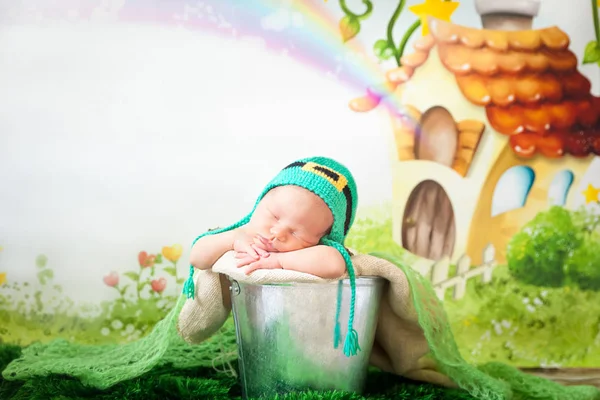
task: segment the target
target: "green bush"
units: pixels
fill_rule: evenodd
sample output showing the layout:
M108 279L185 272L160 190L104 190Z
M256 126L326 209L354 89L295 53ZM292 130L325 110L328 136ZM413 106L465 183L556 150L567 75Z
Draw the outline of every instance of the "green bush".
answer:
M576 211L571 211L555 206L546 211L540 213L523 227L510 241L507 247L507 263L512 276L523 283L543 287L559 287L567 285L576 286L583 290L593 290L600 291L600 252L596 249L600 248L600 214L584 208Z
M559 287L564 285L566 281L565 265L571 253L581 245L583 232L574 222L570 211L563 208L555 206L544 212L540 213L532 220L523 226L521 230L512 237L507 247L507 261L509 270L514 277L524 283L544 287Z
M574 250L571 256L567 259L565 268L571 282L579 287L583 290L593 290L600 291L600 248L599 250L600 236L596 233L586 234L585 239L580 247Z

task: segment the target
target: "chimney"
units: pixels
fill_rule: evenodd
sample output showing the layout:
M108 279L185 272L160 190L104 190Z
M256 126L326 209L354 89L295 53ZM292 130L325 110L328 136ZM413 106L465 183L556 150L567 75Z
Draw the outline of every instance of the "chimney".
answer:
M540 7L541 0L475 0L475 4L476 10L481 17L483 29L496 30L512 31L521 30L532 30L533 20L537 15Z

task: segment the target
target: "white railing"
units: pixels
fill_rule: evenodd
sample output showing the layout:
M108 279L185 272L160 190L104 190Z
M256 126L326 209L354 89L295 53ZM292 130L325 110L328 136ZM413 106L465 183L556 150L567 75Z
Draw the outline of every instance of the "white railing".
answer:
M456 268L456 275L449 277L450 260L446 257L434 263L431 267L430 277L433 286L439 299L443 300L447 289L453 288L453 299L457 300L461 298L465 295L468 280L481 275L482 283L490 283L493 271L497 265L495 259L495 248L490 244L483 250L483 263L475 268L471 268L471 260L468 255L464 255L457 261Z

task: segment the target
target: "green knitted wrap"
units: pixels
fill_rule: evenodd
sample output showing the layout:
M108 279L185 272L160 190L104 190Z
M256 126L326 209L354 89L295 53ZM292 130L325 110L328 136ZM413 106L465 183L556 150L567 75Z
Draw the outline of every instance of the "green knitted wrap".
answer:
M335 160L325 157L312 157L295 161L284 168L268 183L259 196L252 211L239 221L227 227L207 232L195 238L194 243L203 236L220 233L241 227L249 222L256 208L265 195L271 190L277 187L291 185L302 187L312 192L318 196L327 204L333 215L333 225L328 234L321 239L321 244L333 247L339 251L345 260L351 287L350 307L347 334L344 344L344 355L349 356L356 355L360 349L357 331L353 328L355 305L355 275L350 256L344 245L347 234L355 219L358 200L356 185L353 176L347 168ZM193 298L195 294L194 279L194 267L190 266L189 276L184 285L183 292L188 298ZM340 306L338 299L334 337L334 346L338 348L340 332L338 319ZM340 286L337 291L342 291Z
M169 365L176 370L211 365L211 357L216 358L220 354L210 350L211 343L206 342L198 345L189 345L179 336L176 329L177 317L186 297L182 295L177 304L165 318L156 325L150 334L136 341L122 345L82 345L59 340L46 344L36 343L24 349L21 358L14 361L1 373L6 380L25 380L53 374L67 375L80 379L83 384L100 389L106 389L122 381L135 378L153 369ZM600 391L592 386L566 386L538 377L525 374L517 369L502 363L491 363L480 366L470 365L462 358L454 340L442 303L438 299L429 281L418 273L392 256L385 254L372 254L396 264L406 275L418 316L418 320L429 345L431 355L436 361L441 371L476 398L482 400L600 400Z

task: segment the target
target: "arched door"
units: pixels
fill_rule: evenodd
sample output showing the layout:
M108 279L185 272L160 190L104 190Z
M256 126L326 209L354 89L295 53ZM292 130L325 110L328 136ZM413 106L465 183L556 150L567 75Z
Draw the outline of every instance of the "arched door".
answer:
M417 255L432 260L438 260L445 256L452 256L456 236L455 217L452 205L446 192L442 186L433 180L426 180L416 186L409 197L406 205L402 222L402 243L404 248Z

